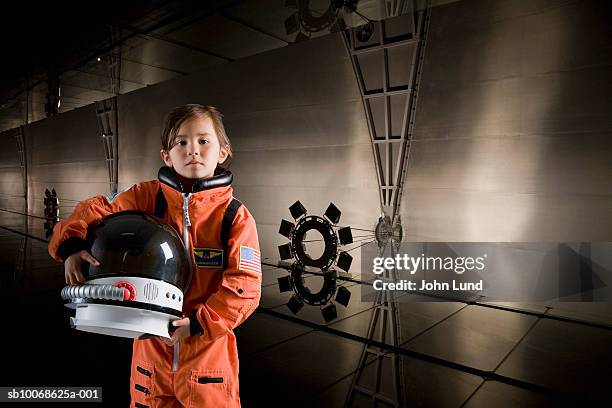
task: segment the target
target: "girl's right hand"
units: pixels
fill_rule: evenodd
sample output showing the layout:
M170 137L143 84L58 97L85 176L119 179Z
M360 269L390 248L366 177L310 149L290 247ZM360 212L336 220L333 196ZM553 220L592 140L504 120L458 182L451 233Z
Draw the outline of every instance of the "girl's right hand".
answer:
M99 266L100 264L92 255L85 250L82 250L71 255L66 259L64 263L65 273L65 280L67 284L78 284L83 283L85 279L81 271L81 265L83 262L87 262L95 266Z

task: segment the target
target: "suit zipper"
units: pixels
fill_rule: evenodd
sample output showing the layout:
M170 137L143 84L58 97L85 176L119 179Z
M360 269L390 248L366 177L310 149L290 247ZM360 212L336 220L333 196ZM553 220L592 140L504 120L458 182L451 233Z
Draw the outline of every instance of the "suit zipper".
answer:
M189 214L188 209L189 203L190 193L184 193L183 196L183 226L184 224L183 233L183 237L185 246L189 254L190 247L189 240L189 227L191 226Z
M190 193L184 193L183 196L183 238L185 247L188 255L190 255L189 227L191 226L189 214L189 203ZM176 343L174 346L173 355L172 371L175 372L178 370L179 359L180 343Z

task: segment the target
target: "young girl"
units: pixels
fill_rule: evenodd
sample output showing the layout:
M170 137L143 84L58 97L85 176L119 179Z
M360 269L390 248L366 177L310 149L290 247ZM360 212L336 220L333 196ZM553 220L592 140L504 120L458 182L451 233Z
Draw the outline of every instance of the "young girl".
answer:
M261 269L258 239L254 219L244 205L232 198L231 173L220 166L232 156L232 149L222 122L222 115L214 107L191 104L175 108L167 117L162 136L161 156L167 167L160 169L159 180L142 182L110 199L99 196L80 202L68 218L56 225L48 250L55 259L64 261L66 283L75 284L85 281L80 269L82 262L100 265L86 250L87 229L111 213L128 210L140 210L157 216L180 232L192 259L194 274L183 304L185 318L172 322L176 329L169 340L156 338L144 340L134 340L130 387L132 407L239 407L238 370L238 357L233 329L243 322L258 306L261 292ZM223 254L212 258L204 256L209 251Z

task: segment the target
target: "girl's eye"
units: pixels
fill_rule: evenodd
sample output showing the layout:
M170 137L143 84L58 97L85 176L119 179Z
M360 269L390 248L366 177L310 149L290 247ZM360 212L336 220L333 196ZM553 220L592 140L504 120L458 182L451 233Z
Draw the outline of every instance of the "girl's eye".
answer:
M200 139L199 142L201 144L208 144L209 142L208 140L204 139Z
M179 140L176 144L179 145L184 146L188 143L184 140Z

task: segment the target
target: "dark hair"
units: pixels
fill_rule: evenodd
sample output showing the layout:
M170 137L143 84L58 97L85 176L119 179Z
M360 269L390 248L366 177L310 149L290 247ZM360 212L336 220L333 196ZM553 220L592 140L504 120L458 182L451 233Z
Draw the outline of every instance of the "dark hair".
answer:
M216 107L197 104L188 104L176 107L170 111L166 117L161 137L162 148L168 152L174 145L177 133L181 125L187 120L196 117L210 118L212 122L219 141L219 145L227 150L229 161L228 163L227 159L224 167L228 167L233 157L233 152L231 144L224 127L222 119L223 115Z

